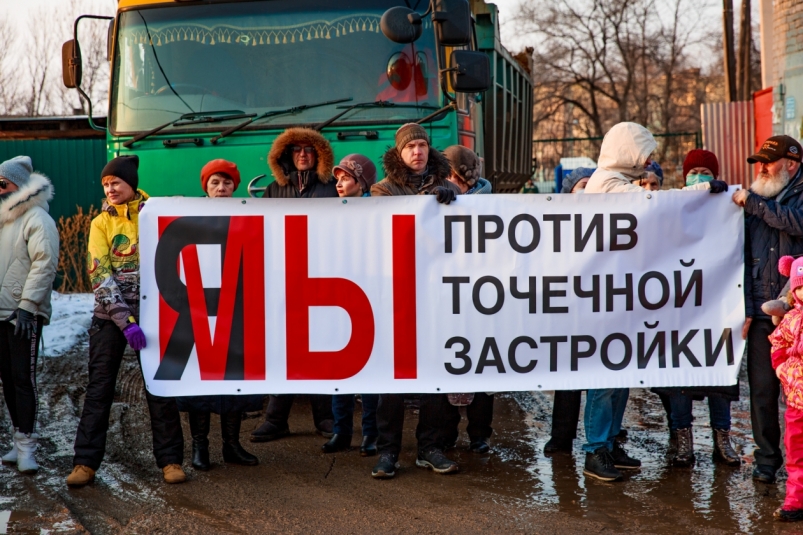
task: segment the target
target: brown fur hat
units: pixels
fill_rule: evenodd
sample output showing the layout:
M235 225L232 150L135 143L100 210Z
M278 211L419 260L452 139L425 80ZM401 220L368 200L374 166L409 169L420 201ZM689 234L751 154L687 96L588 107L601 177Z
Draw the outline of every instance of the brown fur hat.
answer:
M268 155L268 162L274 178L279 185L283 186L287 184L290 173L296 169L293 163L290 146L298 144L309 144L315 148L317 156L315 169L320 183L328 183L332 178L331 170L334 164L334 155L330 143L318 132L309 128L295 127L288 129L277 137L272 146Z
M473 151L461 145L454 145L444 149L444 154L449 161L453 172L464 182L469 186L474 186L480 177L481 167L481 163L478 155Z

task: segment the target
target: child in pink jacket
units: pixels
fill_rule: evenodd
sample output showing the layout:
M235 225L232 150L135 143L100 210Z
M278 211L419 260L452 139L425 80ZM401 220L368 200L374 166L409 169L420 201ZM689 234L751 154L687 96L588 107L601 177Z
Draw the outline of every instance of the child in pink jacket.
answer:
M795 259L790 256L783 256L779 262L779 272L790 279L790 302L794 302L794 308L784 316L778 327L769 337L772 347L772 363L787 399L785 417L786 430L784 440L786 451L786 465L788 476L784 505L773 514L778 520L790 522L803 520L803 334L800 329L803 324L803 258Z

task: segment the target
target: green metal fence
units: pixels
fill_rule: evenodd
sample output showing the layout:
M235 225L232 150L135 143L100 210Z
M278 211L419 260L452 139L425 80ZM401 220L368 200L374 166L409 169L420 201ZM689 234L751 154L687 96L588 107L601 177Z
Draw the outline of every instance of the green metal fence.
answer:
M580 137L576 138L546 139L533 139L534 154L536 159L536 179L542 181L554 181L554 168L560 163L560 159L566 157L588 157L597 162L601 143L604 137ZM684 132L680 133L652 133L659 145L652 156L664 170L664 188L682 187L682 164L687 153L691 150L697 148L702 148L702 137L701 132Z
M26 155L31 157L35 170L48 176L54 185L55 195L50 205L50 214L56 221L61 216L68 216L74 214L77 206L82 206L85 211L92 205L99 209L103 196L103 192L100 182L100 173L107 160L105 139L53 139L31 140L0 140L0 162L19 155Z

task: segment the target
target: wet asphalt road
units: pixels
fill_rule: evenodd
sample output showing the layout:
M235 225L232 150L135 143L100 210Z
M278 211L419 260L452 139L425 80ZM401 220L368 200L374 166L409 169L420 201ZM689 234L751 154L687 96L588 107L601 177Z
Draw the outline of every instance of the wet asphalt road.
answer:
M0 534L5 524L8 533L249 533L600 533L803 533L803 526L778 524L771 516L783 499L785 474L782 470L778 485L757 485L750 479L752 443L745 380L741 402L733 404L734 440L745 461L740 469L714 465L706 404L695 402L696 467L686 470L668 469L665 458L667 432L663 410L657 397L643 390L632 390L624 425L629 431L628 452L644 463L622 483L587 481L582 474L583 456L578 438L574 455L544 456L542 450L550 429L551 392L497 395L492 454L481 456L468 453L465 432L450 456L461 464L461 474L442 476L414 467L414 409L407 410L402 468L393 481L373 481L369 475L376 458L361 458L356 450L335 455L320 454L323 439L314 433L310 409L304 398L296 402L290 421L292 436L272 443L248 444L247 435L261 420L252 418L243 423L243 444L261 459L258 467L225 466L221 460L218 421L214 416L211 437L213 469L206 473L195 472L186 461L189 482L173 486L163 484L150 452L150 432L141 381L133 357L127 358L119 379L106 459L93 486L69 490L63 482L71 467L72 445L86 378L84 353L45 361L40 369L41 471L35 476L22 476L10 467L0 468ZM9 434L0 432L0 447L9 448ZM2 406L3 429L10 424Z

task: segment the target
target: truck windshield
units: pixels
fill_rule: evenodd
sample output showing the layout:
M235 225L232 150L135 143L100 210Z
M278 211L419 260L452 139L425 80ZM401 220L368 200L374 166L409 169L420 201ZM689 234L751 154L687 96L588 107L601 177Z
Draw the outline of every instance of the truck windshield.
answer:
M378 24L386 8L409 3L401 0L266 0L205 5L178 5L129 11L121 13L115 53L111 107L111 129L116 134L129 134L148 130L188 113L232 109L258 114L308 103L351 97L353 102L387 101L423 105L420 109L414 106L357 108L342 118L337 124L403 123L423 117L440 104L433 32L427 16L422 38L410 46L393 43L382 34ZM330 118L338 110L332 105L266 119L248 128L273 128L288 124L314 124ZM205 125L184 125L170 129L229 128L234 121Z

